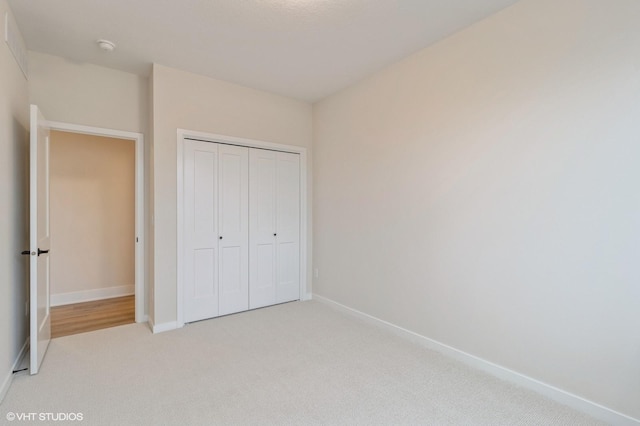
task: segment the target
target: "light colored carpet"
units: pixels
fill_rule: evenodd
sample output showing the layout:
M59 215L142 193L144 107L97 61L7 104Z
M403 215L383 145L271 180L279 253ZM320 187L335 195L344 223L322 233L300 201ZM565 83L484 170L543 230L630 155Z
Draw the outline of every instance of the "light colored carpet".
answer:
M0 422L7 422L5 413L83 413L82 425L230 425L236 424L277 425L593 425L601 423L569 408L465 366L386 331L315 302L297 302L192 324L180 330L152 335L146 325L136 324L59 338L52 341L40 373L36 376L21 375L16 377L0 409Z

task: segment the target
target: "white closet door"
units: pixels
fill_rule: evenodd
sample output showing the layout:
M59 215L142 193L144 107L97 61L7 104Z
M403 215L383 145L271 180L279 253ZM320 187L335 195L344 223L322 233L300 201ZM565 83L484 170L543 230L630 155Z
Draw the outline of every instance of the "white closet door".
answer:
M185 323L218 316L218 212L217 203L218 181L218 144L186 140L184 147L184 294Z
M276 280L276 303L280 303L300 299L300 186L300 158L298 154L278 152L276 159Z
M219 280L220 284L219 315L224 315L247 310L249 306L248 279L248 154L248 148L226 145L219 145L218 149L219 161L219 190L218 194L219 214L219 263L220 273Z
M250 198L249 214L250 238L250 268L249 272L250 288L249 308L253 309L275 304L276 300L276 169L277 153L272 151L257 149L251 149L249 162L250 176L249 190Z

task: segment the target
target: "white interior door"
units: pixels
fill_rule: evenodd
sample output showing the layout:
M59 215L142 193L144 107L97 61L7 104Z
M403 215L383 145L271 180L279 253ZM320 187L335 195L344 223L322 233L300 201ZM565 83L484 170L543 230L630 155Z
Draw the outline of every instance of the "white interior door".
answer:
M247 310L249 306L248 277L248 148L228 145L219 145L219 192L218 196L219 212L219 260L220 274L219 278L220 286L219 314L224 315Z
M249 307L253 309L275 304L276 300L276 165L277 152L260 149L251 149L249 155L249 196L250 200L249 211L250 245L250 261L249 274L250 290Z
M300 293L300 155L203 141L184 140L183 272L184 322L191 322L299 299Z
M31 105L30 126L30 314L30 374L37 374L39 370L51 338L51 330L49 288L49 270L50 266L49 257L50 240L49 201L49 129L45 120L36 105Z
M184 298L185 322L191 322L218 316L219 293L218 288L218 259L219 255L218 242L219 235L218 228L218 144L186 140L184 147L184 276Z
M278 152L276 166L276 266L276 304L300 299L300 156L297 154Z

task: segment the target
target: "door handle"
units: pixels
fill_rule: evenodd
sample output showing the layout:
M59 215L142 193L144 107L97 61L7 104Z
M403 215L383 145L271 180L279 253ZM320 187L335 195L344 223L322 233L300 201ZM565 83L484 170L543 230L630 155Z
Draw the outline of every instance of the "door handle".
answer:
M277 236L277 233L274 233L273 235L274 237Z
M41 254L45 254L49 253L50 250L49 249L45 250L41 250L39 247L38 250L37 255L40 256Z
M219 236L219 239L221 240L224 238L221 236Z
M31 254L30 250L24 250L26 251L22 251L21 254L22 255L31 255Z

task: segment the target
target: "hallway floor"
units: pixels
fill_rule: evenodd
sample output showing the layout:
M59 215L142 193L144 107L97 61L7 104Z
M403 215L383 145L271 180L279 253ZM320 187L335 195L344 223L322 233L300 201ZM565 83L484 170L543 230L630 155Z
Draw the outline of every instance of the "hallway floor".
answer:
M94 301L82 303L60 306L51 308L51 333L53 338L82 333L121 325L130 324L135 322L135 295L121 297Z

